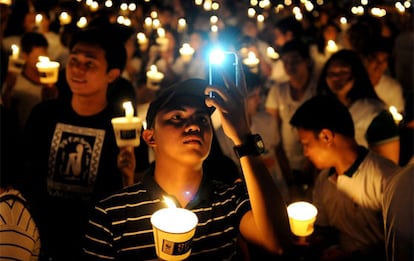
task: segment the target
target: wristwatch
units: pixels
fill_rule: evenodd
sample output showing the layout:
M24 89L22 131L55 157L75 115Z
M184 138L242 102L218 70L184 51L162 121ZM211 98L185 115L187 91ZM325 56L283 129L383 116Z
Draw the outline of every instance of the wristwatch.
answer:
M263 140L259 134L248 134L245 139L242 145L234 146L234 150L237 157L240 158L244 156L247 156L252 155L257 156L264 153L265 152L265 148Z

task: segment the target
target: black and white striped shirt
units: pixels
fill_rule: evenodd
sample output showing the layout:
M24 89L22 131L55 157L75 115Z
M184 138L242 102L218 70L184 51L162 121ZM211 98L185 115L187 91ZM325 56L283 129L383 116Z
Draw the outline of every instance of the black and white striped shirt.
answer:
M0 260L32 260L30 261L38 260L41 246L38 229L27 206L26 201L22 196L18 190L10 189L0 195Z
M163 201L163 196L174 198L165 192L154 182L153 175L148 173L141 182L122 190L99 202L95 208L89 222L85 237L84 251L88 260L157 260L153 236L152 226L150 220L152 214L156 211L167 206ZM197 215L199 222L192 243L192 249L190 259L197 260L233 260L238 257L237 248L237 239L239 224L242 217L251 208L246 188L242 182L231 185L224 185L204 178L195 198L185 207Z

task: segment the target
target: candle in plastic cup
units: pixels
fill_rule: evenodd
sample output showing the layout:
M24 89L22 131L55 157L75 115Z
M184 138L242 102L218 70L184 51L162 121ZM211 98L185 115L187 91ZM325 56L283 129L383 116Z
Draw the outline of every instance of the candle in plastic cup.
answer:
M158 71L156 65L152 65L150 66L150 70L148 70L146 74L147 78L147 88L151 89L152 90L159 90L160 88L161 83L164 77L164 75L163 73Z
M50 61L47 57L39 57L40 61L36 63L36 66L38 70L40 78L40 82L43 84L53 84L57 82L58 78L60 64L59 63L54 61Z
M247 58L243 59L243 63L249 68L251 72L256 73L258 73L258 65L260 61L256 56L254 52L250 51L249 50Z
M288 213L290 225L292 231L295 235L300 237L304 237L308 236L312 234L314 230L314 223L316 219L317 211L316 207L309 203L304 201L301 201L290 204L287 208Z
M140 145L140 137L141 133L142 121L140 118L136 117L126 118L128 117L118 117L111 120L115 134L116 142L118 147L136 147Z
M186 209L180 208L166 208L156 211L151 217L151 221L153 228L153 232L157 256L163 260L182 260L187 258L191 253L191 246L198 220L197 216L192 212Z

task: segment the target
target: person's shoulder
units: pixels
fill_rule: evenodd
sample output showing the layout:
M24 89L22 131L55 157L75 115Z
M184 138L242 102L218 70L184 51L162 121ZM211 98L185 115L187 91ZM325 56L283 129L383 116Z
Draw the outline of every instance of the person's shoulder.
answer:
M129 204L134 204L138 203L144 199L143 195L147 193L149 191L145 187L142 182L138 182L134 184L123 188L116 191L104 198L99 201L98 204L101 207L106 208L110 207L123 206Z

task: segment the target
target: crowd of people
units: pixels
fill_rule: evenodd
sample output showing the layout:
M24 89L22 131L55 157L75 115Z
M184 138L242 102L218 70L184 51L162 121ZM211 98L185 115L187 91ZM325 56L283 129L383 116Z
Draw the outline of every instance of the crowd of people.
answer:
M403 210L413 210L414 158L413 76L413 29L412 6L403 13L387 6L387 16L349 15L346 4L332 1L310 12L300 4L303 17L299 18L293 6L253 7L264 14L265 20L260 22L246 11L253 5L243 1L221 1L219 10L208 10L196 1L143 1L130 10L102 5L94 9L81 1L65 1L50 5L40 1L0 1L1 19L1 118L0 257L19 260L157 260L150 217L153 213L164 206L163 196L171 197L177 206L191 210L199 219L191 246L190 260L253 260L260 259L293 260L413 260L413 218ZM121 147L117 145L111 119L124 116L123 101L131 101L135 115L144 121L139 147ZM298 200L311 202L318 210L314 231L303 244L290 230L287 205ZM238 58L236 80L221 72L225 88L209 84L209 53L216 48L236 53ZM51 84L42 83L36 65L41 55L60 63L58 80ZM163 75L159 83L152 82L149 72L155 70ZM22 62L21 70L11 69L10 62L15 58ZM179 51L185 44L193 49L190 58ZM68 23L59 18L63 10L73 17ZM81 26L77 22L80 17L87 17L87 24ZM131 19L128 24L120 22L120 17ZM12 57L16 47L20 51L17 57Z

